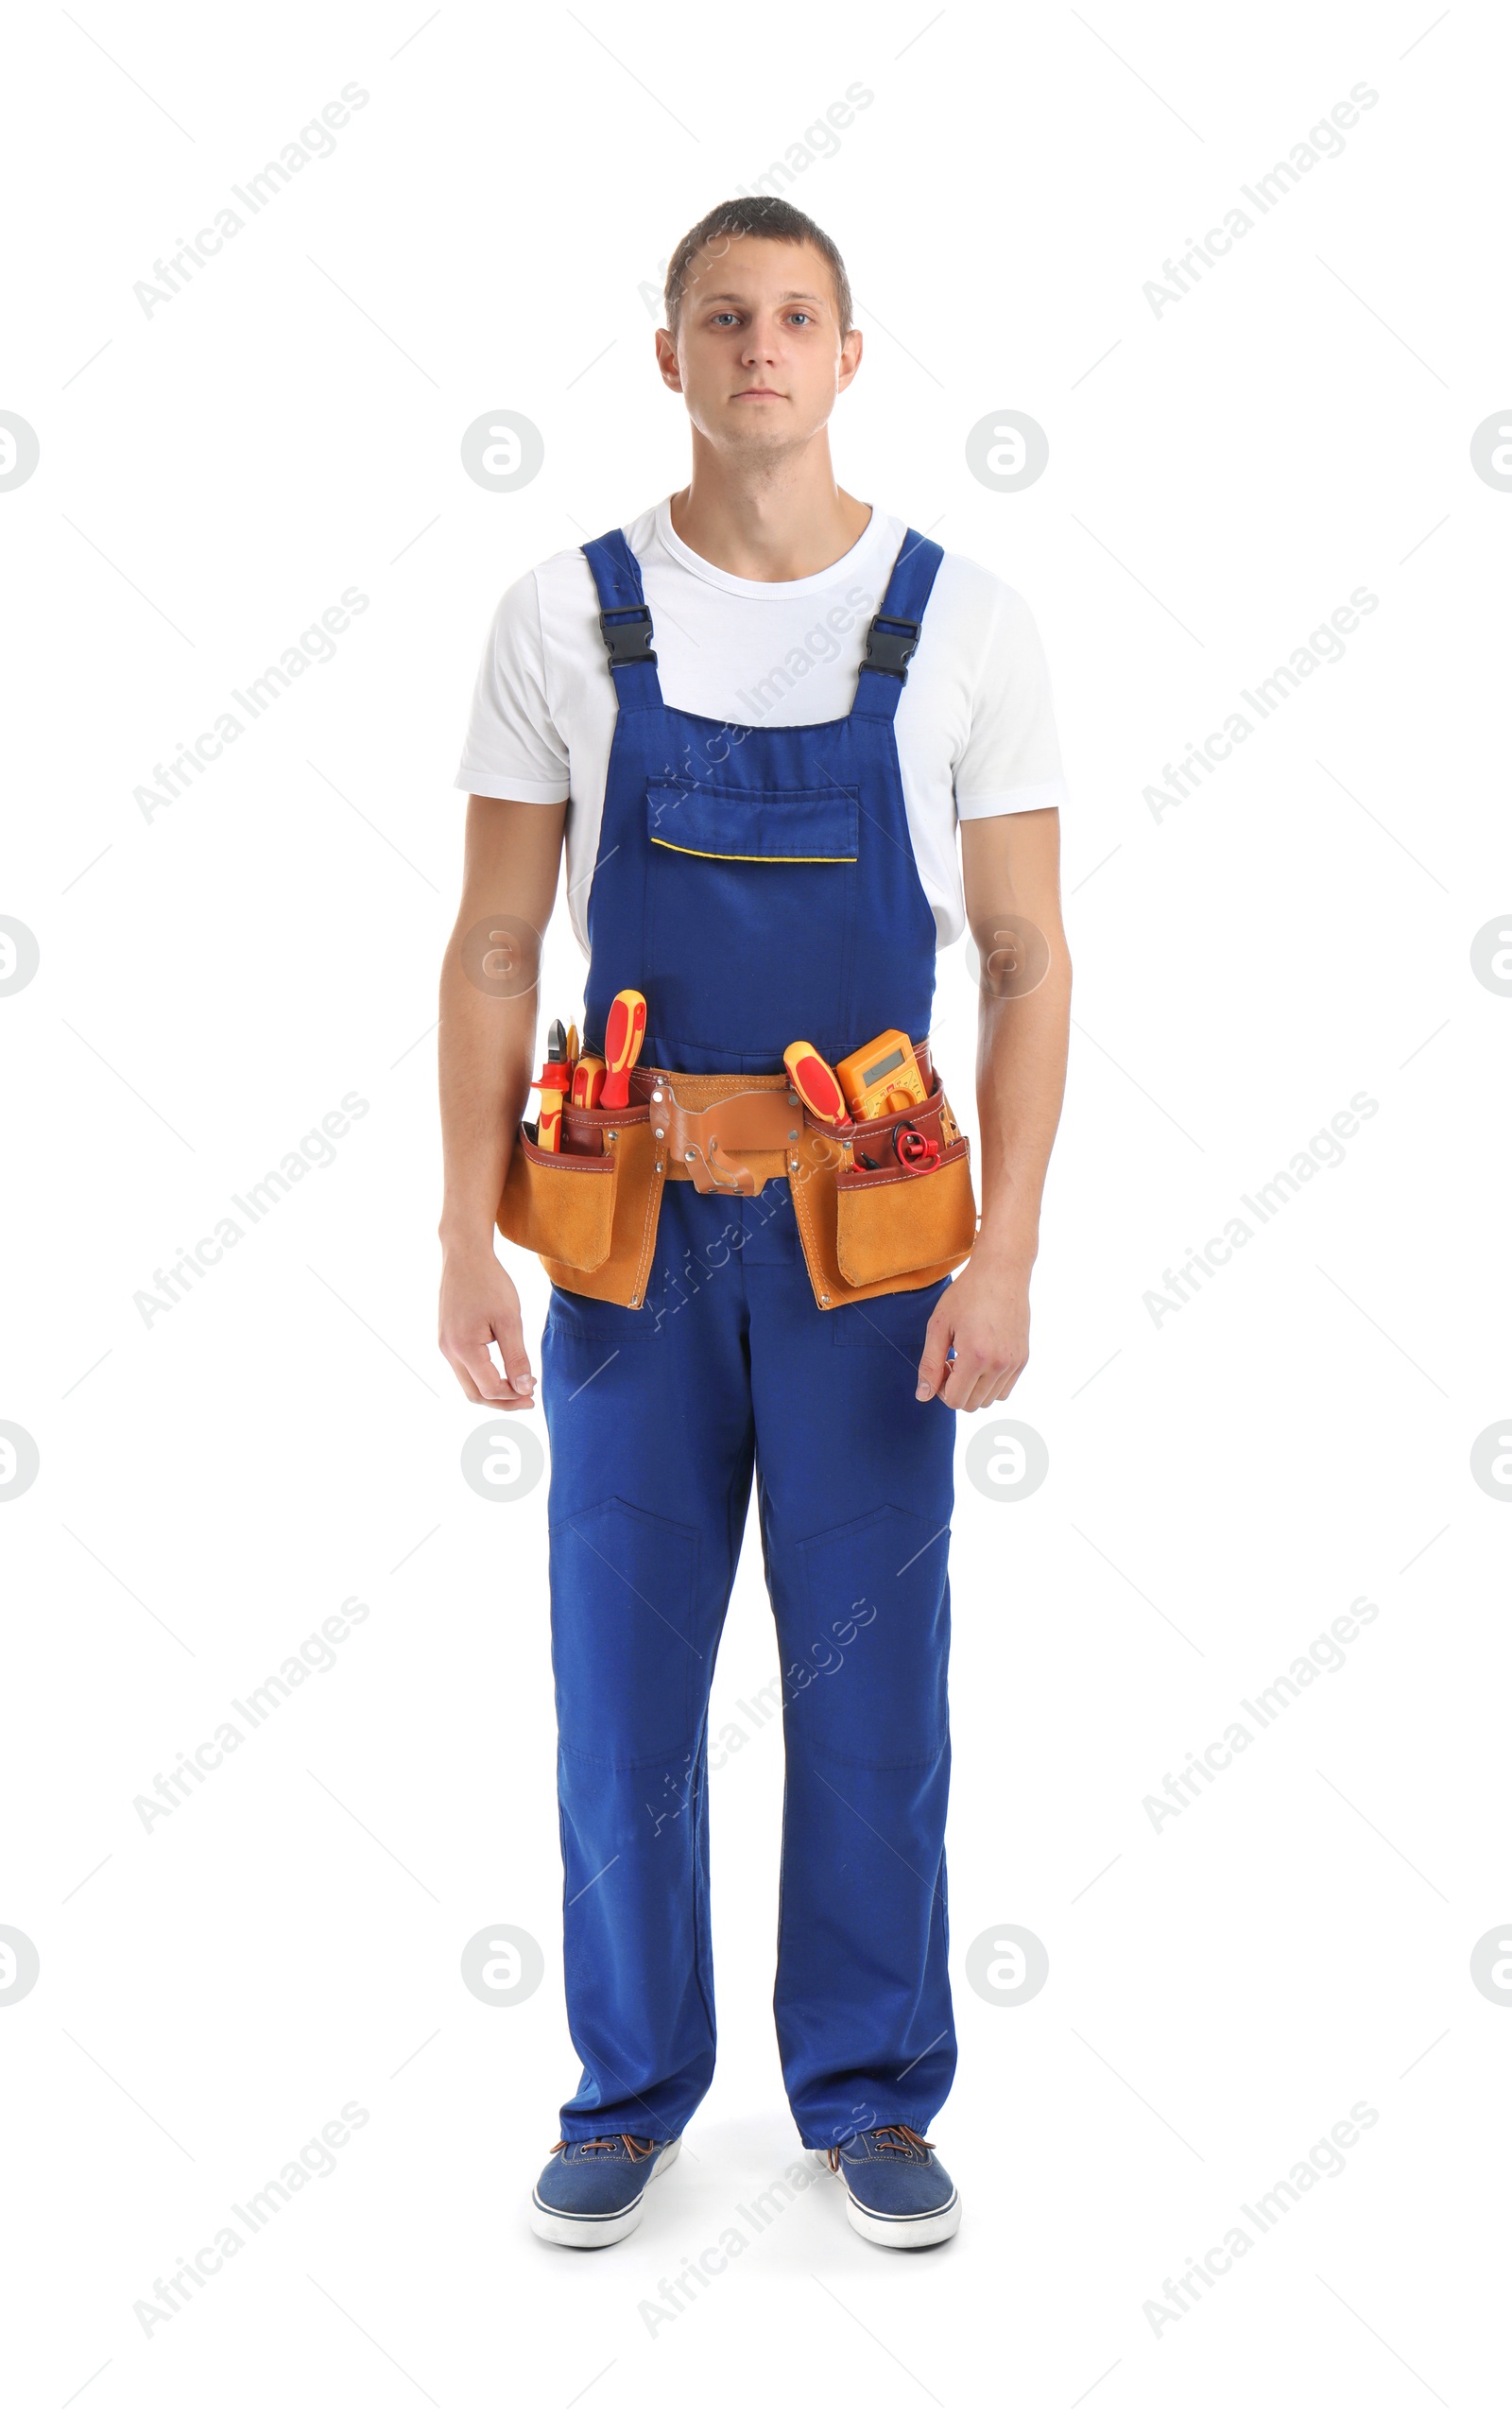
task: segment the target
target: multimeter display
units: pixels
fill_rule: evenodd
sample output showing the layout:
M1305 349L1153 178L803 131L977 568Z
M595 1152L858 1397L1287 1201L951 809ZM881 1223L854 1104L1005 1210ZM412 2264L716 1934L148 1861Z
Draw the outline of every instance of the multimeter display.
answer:
M904 1054L902 1048L896 1048L888 1055L867 1066L863 1071L862 1081L868 1089L903 1064Z

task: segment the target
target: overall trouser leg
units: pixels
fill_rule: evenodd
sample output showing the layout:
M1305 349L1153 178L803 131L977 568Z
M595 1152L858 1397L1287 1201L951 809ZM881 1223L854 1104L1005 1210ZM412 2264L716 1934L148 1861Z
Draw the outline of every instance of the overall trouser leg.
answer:
M786 2089L804 2143L824 2148L856 2131L901 2120L925 2132L950 2090L956 2055L948 1976L944 1840L950 1757L946 1681L954 1413L914 1393L925 1330L939 1287L819 1313L791 1234L792 1209L766 1223L745 1259L763 1544L781 1650L787 1765L775 2012Z
M550 1565L564 1889L564 1974L570 2030L584 2069L578 2091L561 2111L563 2137L579 2140L619 2132L661 2137L678 2134L710 2086L715 2041L710 1928L705 1753L708 1695L748 1504L753 1444L744 1295L739 1279L705 1288L696 1315L666 1315L684 1253L718 1233L725 1207L682 1184L666 1187L654 1288L642 1314L556 1292L542 1345L542 1391L552 1447Z

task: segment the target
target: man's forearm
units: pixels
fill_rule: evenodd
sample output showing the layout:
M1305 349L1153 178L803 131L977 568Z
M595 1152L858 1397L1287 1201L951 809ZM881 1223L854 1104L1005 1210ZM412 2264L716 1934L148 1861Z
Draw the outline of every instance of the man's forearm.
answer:
M462 967L455 939L445 959L441 982L438 1050L444 1179L440 1238L447 1252L492 1251L493 1227L517 1129L528 1099L536 1021L536 990L515 998L495 999L474 988Z
M981 1157L982 1222L976 1252L987 1258L1027 1269L1037 1256L1041 1195L1063 1098L1068 1049L1071 970L1063 946L1055 950L1043 982L1024 996L997 997L984 981L979 1016L977 1085Z
M981 959L977 1078L982 1218L975 1260L1026 1276L1038 1252L1040 1200L1063 1097L1068 1047L1072 971L1059 909L1059 817L1054 808L964 821L961 838L966 911Z
M533 1068L541 945L558 880L566 810L475 796L469 799L462 900L442 965L439 1004L439 1086L445 1192L439 1232L447 1256L486 1254L492 1260L494 1222L520 1119L526 1105Z

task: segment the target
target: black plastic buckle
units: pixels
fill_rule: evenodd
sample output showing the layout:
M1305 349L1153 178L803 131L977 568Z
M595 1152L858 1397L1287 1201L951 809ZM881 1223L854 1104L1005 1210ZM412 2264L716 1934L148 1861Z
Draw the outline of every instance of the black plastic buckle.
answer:
M863 667L889 674L906 683L908 664L918 645L921 625L919 621L895 615L885 615L879 612L868 628Z
M642 605L626 608L611 608L600 613L599 624L611 669L627 665L642 663L654 664L658 660L650 644L653 632L648 607ZM620 617L611 620L610 613Z

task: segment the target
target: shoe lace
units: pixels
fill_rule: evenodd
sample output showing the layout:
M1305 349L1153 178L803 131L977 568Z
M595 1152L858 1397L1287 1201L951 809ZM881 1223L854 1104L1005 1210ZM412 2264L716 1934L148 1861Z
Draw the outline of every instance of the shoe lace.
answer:
M643 2142L626 2133L621 2134L598 2137L583 2142L570 2142L564 2138L553 2145L552 2156L565 2150L589 2151L610 2151L621 2144L631 2161L648 2157L655 2147L654 2139L648 2137Z
M888 2148L905 2153L928 2152L935 2146L904 2123L872 2129L872 2138ZM838 2170L841 2161L840 2146L834 2145L828 2151L828 2161L832 2169Z

